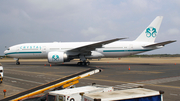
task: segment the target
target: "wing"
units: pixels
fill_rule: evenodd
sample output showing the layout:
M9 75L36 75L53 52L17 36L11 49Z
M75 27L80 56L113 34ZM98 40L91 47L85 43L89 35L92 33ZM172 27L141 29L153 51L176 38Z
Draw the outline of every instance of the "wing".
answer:
M102 46L107 44L120 40L125 39L127 38L115 38L117 39L106 40L108 41L103 41L91 44L79 47L69 50L67 50L67 53L74 53L78 54L76 53L80 54L80 53L84 54L91 53L91 51L95 50L97 48L102 48Z
M173 42L176 42L176 40L172 40L174 41L168 41L157 43L145 46L142 47L146 48L158 46L163 46L167 44L169 44Z

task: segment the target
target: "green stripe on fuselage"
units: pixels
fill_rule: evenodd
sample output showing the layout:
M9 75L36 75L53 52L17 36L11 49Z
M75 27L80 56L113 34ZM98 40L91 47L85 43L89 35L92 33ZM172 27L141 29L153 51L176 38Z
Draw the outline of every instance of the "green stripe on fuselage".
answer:
M43 53L40 51L36 51L38 52L15 52L7 53L4 55L15 54L25 54L38 53Z
M150 51L151 49L146 50L148 49L144 50L146 49L142 50L144 49L140 50L103 50L103 52L132 52L145 51Z

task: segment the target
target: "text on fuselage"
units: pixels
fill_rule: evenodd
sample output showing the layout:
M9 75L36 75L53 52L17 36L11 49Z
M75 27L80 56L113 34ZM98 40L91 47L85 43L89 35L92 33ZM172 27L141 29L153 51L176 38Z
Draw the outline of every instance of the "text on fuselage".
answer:
M20 46L20 49L41 49L41 46Z

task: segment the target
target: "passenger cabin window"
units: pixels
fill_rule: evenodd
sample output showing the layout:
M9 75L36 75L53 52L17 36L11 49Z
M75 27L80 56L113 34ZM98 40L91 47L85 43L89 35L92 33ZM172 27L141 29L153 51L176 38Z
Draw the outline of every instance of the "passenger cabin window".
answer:
M39 50L36 48L32 49L21 49L24 50Z
M49 49L54 51L57 50L61 50L58 48L51 48Z
M68 50L72 48L70 48L61 48L61 50Z

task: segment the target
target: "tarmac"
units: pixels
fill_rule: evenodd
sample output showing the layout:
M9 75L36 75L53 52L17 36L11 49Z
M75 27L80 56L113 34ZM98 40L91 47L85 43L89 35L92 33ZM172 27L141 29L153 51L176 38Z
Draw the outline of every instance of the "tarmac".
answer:
M21 65L15 65L15 60L11 59L4 59L0 60L4 68L4 79L2 84L0 84L0 98L1 100L4 96L3 90L6 89L7 91L6 96L9 96L31 88L66 76L85 70L89 68L99 68L103 69L103 72L96 74L86 78L80 80L80 82L75 86L81 86L90 85L94 83L101 85L112 86L121 88L125 87L126 88L137 84L141 84L145 88L151 89L159 91L160 90L164 91L164 101L180 101L180 58L173 58L121 58L103 59L99 60L101 61L95 60L91 60L91 66L78 66L75 64L79 61L75 60L67 63L49 66L51 65L45 59L39 60L20 60Z

